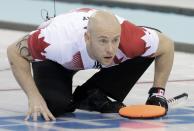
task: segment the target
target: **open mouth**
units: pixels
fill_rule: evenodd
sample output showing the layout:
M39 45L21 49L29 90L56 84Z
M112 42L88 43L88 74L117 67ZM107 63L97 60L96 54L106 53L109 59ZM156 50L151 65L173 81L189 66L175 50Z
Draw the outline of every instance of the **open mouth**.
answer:
M108 60L112 59L112 56L106 56L108 57L103 57Z

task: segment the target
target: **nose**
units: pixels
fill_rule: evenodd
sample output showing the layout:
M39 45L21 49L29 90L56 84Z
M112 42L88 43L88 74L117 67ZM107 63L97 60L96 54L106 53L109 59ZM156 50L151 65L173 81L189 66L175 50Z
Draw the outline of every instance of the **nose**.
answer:
M114 52L114 48L112 43L111 42L107 44L107 48L106 49L107 53L112 54Z

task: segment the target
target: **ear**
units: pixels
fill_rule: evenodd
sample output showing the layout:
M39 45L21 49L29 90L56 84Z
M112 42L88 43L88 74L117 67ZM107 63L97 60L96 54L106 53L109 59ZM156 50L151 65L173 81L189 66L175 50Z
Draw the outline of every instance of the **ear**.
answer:
M86 33L85 31L84 37L86 44L89 44L90 42L90 35L88 31Z

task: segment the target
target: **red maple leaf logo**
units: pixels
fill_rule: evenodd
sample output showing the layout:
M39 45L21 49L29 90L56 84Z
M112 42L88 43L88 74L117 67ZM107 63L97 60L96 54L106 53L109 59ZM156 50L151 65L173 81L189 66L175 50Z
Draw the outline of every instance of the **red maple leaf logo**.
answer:
M28 39L28 42L29 50L33 58L33 59L37 59L42 60L46 59L44 55L41 54L46 53L45 51L45 47L46 48L51 44L49 44L44 41L44 37L38 38L40 33L40 30L37 31L31 35L30 36Z
M133 58L137 56L139 56L145 53L146 51L149 47L146 47L146 43L145 41L141 39L145 34L144 29L140 27L136 26L133 24L127 21L124 21L121 25L121 36L120 43L119 47L127 57Z

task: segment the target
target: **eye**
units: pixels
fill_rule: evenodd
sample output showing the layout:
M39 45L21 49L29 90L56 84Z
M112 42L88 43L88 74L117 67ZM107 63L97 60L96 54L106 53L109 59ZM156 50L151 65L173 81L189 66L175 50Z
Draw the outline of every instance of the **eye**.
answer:
M118 43L119 42L119 38L117 38L113 40L113 43Z
M100 42L103 43L107 43L109 41L105 39L100 39Z

